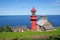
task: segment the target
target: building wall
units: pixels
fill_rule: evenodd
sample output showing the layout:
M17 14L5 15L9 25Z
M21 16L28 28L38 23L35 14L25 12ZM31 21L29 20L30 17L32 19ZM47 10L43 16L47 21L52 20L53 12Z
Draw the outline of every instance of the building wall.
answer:
M54 31L56 29L48 29L45 31Z

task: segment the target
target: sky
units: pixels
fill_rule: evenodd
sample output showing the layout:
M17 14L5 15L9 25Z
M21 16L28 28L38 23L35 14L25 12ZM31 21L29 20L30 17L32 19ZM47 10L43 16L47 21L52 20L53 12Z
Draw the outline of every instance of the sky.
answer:
M36 15L60 15L60 0L0 0L0 15L31 15L31 11L32 7L35 7L36 11Z

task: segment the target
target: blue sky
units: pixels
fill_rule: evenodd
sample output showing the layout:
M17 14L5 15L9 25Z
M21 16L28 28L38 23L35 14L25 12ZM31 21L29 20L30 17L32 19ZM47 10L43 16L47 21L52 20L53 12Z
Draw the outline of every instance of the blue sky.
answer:
M30 10L32 9L33 5L37 11L36 14L39 15L60 15L60 0L0 0L0 15L31 15L31 14Z

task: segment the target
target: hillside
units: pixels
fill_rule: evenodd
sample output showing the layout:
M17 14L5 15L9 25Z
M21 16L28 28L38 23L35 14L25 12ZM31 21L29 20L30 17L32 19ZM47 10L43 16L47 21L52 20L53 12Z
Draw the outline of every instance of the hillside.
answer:
M14 38L27 38L25 37L32 38L34 36L45 36L56 35L60 35L60 27L58 27L58 29L57 27L55 31L43 32L31 31L29 30L25 32L4 32L0 33L0 39L5 39L5 38L9 39Z

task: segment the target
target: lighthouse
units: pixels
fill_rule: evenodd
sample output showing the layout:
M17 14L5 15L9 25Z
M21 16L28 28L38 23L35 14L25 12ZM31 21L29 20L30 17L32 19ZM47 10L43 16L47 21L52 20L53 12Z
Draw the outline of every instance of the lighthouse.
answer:
M35 14L36 12L35 8L33 7L31 11L32 14L30 18L31 18L31 30L36 30L36 19L37 19Z

